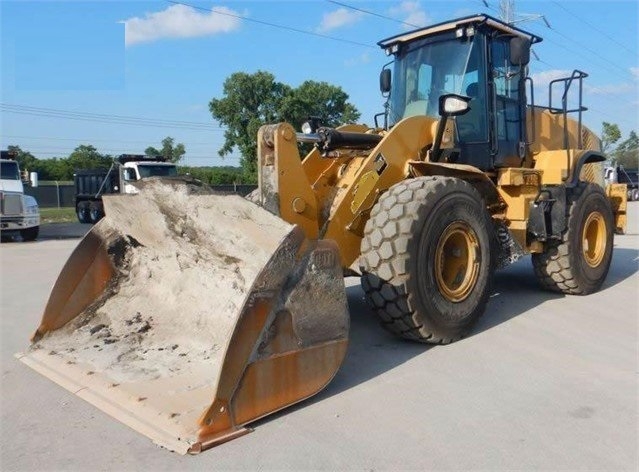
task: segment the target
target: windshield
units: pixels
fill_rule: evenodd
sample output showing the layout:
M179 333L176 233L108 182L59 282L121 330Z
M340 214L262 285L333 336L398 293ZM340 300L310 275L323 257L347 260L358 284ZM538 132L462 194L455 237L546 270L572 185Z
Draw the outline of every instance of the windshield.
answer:
M391 125L409 116L424 115L438 118L438 102L441 95L451 93L465 95L467 85L478 80L476 65L469 67L471 63L477 63L476 57L470 58L473 50L478 51L471 56L478 56L480 48L473 48L474 41L461 41L456 39L444 40L433 43L431 38L427 40L417 41L410 45L395 58L390 99L389 121Z
M152 177L156 176L160 177L171 176L177 176L177 168L174 166L161 165L145 164L138 165L138 170L141 178Z
M20 180L20 177L17 162L0 162L0 174L1 174L0 178L4 180Z

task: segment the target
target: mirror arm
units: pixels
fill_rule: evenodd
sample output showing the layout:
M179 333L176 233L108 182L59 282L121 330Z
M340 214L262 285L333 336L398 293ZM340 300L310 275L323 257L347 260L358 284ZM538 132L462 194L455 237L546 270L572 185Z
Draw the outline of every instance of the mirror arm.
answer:
M434 142L430 152L430 162L438 162L441 155L441 144L446 126L449 117L447 114L443 114L438 124L438 125Z

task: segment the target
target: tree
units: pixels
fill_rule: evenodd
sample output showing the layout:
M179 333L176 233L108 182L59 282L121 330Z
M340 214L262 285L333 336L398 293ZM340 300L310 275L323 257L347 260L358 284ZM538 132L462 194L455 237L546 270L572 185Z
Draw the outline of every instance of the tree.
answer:
M290 86L275 81L275 77L269 72L259 71L253 74L238 72L234 73L226 79L223 85L224 98L219 99L213 98L208 106L212 116L227 127L224 133L225 142L219 152L220 156L228 155L236 146L241 154L240 162L249 180L256 175L257 133L261 125L279 120L279 110L285 96L290 93Z
M612 160L615 165L620 165L627 169L639 169L639 137L635 131L631 131L628 138L619 144L612 154Z
M145 150L145 154L151 156L162 157L171 162L176 163L180 161L186 152L184 144L181 143L174 145L174 138L170 137L166 137L161 142L162 146L161 151L152 146L147 147Z
M14 157L22 171L32 171L36 163L37 159L30 152L22 150L19 145L10 145L6 148Z
M359 119L360 114L354 106L347 102L348 96L340 87L331 85L325 82L306 81L297 88L292 90L282 103L281 119L290 123L297 129L311 116L319 117L321 122L325 126L334 127L344 123L354 122Z
M61 181L72 180L74 172L79 169L108 168L111 164L112 160L112 156L99 153L95 147L91 145L78 145L68 157L64 158L37 159L32 153L22 150L18 145L10 145L7 150L13 151L20 166L21 170L37 172L40 180L50 180Z
M306 81L296 89L275 80L274 74L262 70L252 74L237 72L226 78L223 87L223 98L210 100L209 108L213 117L227 128L224 134L225 141L219 152L220 156L225 156L237 148L241 154L241 163L247 182L255 182L257 173L257 132L263 124L286 121L298 128L309 115L316 115L323 119L325 125L334 126L340 123L354 121L359 118L359 113L353 105L347 102L349 96L339 87L330 85L325 82Z
M229 185L242 183L243 170L239 167L224 166L222 167L186 167L180 166L178 168L178 172L181 176L187 174L210 185Z
M602 150L604 153L610 150L611 146L617 142L618 142L621 137L621 133L617 124L613 124L606 122L602 122L602 138L601 136L602 143Z
M102 154L92 145L84 145L84 144L76 147L66 160L68 165L72 170L81 169L88 169L109 167L113 160L112 156Z

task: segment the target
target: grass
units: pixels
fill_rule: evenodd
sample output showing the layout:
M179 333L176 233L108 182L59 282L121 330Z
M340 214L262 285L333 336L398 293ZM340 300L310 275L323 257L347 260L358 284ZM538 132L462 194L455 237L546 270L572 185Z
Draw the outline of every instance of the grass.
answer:
M62 208L40 208L41 224L52 223L65 223L78 222L74 207L64 207Z

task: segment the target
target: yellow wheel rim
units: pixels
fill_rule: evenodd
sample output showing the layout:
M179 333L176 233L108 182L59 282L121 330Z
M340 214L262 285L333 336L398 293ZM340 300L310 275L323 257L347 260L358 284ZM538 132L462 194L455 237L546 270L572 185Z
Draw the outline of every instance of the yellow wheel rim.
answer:
M607 239L605 220L600 212L595 211L589 214L583 227L582 244L584 259L589 266L595 268L599 266L603 259L605 254Z
M478 278L479 270L479 257L480 251L477 236L470 226L462 222L456 222L449 225L444 231L438 241L435 254L435 277L440 293L448 300L452 302L460 302L467 298L474 287Z

